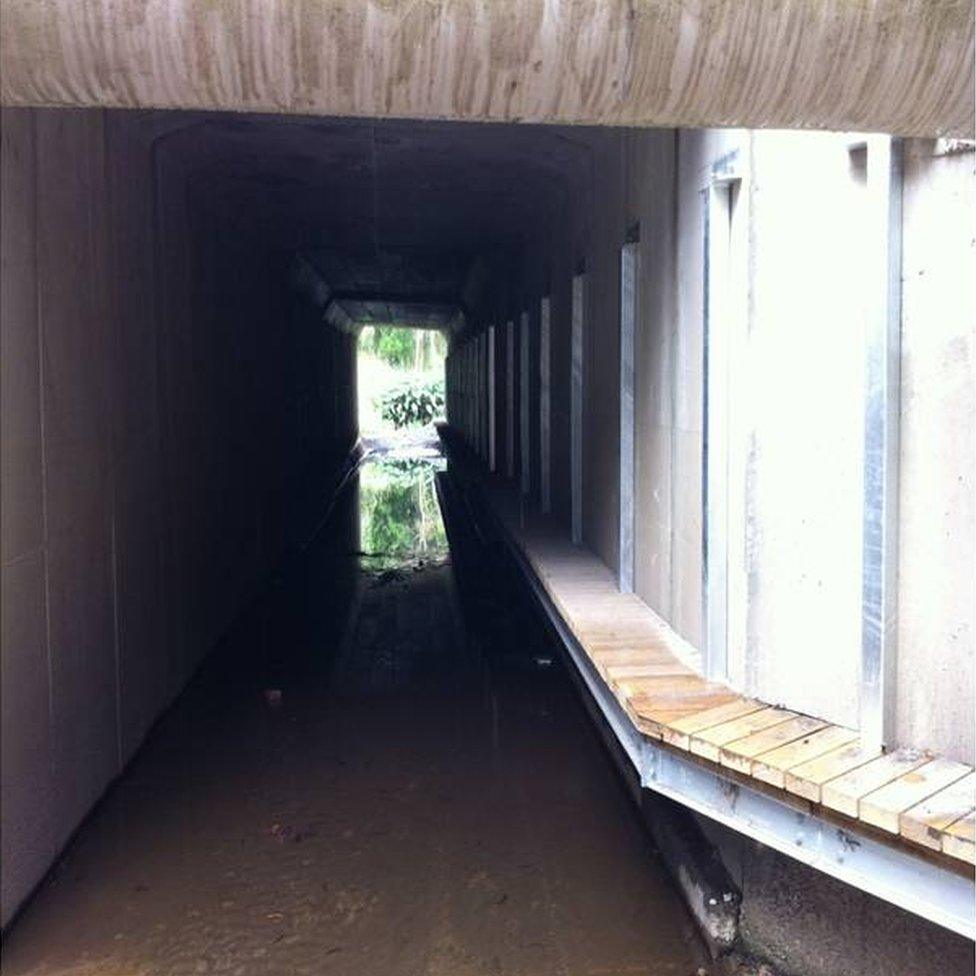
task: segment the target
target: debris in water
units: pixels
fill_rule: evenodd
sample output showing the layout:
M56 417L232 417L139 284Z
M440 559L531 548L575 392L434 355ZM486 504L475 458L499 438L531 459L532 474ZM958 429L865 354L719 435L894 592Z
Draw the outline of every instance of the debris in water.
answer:
M404 577L402 572L397 569L388 569L378 574L375 578L374 585L380 586L402 581Z
M306 838L315 836L315 830L311 828L299 829L286 825L275 823L268 829L268 834L282 844L287 842L300 843Z

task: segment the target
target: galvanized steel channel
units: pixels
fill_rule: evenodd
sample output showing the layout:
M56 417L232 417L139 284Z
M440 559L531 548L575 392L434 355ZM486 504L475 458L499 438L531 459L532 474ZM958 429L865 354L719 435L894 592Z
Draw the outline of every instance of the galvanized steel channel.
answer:
M861 674L859 727L866 747L877 748L893 742L896 693L898 553L898 496L899 492L902 232L902 177L900 140L875 135L866 141L872 266L868 321L866 325L866 379L865 402L862 588Z

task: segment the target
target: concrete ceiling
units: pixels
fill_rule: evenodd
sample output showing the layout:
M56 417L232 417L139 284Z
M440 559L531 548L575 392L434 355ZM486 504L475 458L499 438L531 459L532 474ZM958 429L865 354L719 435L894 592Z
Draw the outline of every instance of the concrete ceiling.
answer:
M362 298L380 293L393 297L436 303L455 299L461 288L475 255L463 250L434 250L398 247L375 251L370 248L359 251L336 248L317 249L304 252L304 256L335 291L350 299Z
M457 331L464 323L457 305L452 303L426 303L403 300L375 301L335 299L349 319L357 325L393 326L424 329L436 329L444 331Z
M4 0L0 60L0 99L4 104L190 108L384 118L394 117L616 125L790 127L894 132L909 135L972 135L974 126L974 21L972 0L395 0L234 0Z
M330 300L338 303L346 317L357 324L396 325L424 328L450 329L458 327L463 321L465 285L479 256L465 250L436 250L398 247L350 251L339 248L319 249L303 252L302 256L328 286Z
M165 116L172 126L157 139L158 150L187 183L189 190L211 206L260 226L265 242L315 255L327 277L342 278L346 290L360 291L409 272L425 280L416 283L422 291L437 290L437 275L456 276L458 266L479 253L519 245L523 228L542 222L588 166L591 148L584 129L565 130L554 127L490 126L408 122L317 121L248 116L187 116ZM433 261L432 251L446 255Z
M331 317L341 328L364 323L398 323L427 328L459 328L479 301L493 272L502 273L583 181L592 163L593 143L610 135L606 129L395 121L319 120L272 116L152 112L143 116L161 177L179 194L188 193L195 213L207 215L225 233L301 261L320 302L331 306Z

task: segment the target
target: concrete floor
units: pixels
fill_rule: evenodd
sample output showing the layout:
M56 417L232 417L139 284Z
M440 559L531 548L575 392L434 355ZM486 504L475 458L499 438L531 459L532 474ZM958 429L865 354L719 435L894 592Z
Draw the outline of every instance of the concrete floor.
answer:
M688 976L710 970L696 932L552 652L507 602L481 599L477 613L462 610L449 563L436 546L397 569L359 566L357 532L337 531L294 566L249 608L89 821L7 935L3 960L5 976L28 974L358 974L642 974ZM357 517L355 485L335 512L337 523Z

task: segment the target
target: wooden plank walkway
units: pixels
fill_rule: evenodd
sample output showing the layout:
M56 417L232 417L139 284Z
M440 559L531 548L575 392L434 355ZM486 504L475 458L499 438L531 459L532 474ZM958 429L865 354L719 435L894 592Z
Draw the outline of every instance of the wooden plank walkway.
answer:
M801 798L830 816L850 818L852 830L863 824L924 853L936 852L953 861L973 864L976 775L970 766L941 758L921 749L902 748L887 754L863 749L856 731L741 696L724 685L701 678L699 653L633 594L620 594L613 573L590 551L575 547L548 520L523 510L510 489L488 489L488 498L503 528L519 548L551 600L634 725L647 736L755 781L762 789L778 791L788 803Z

